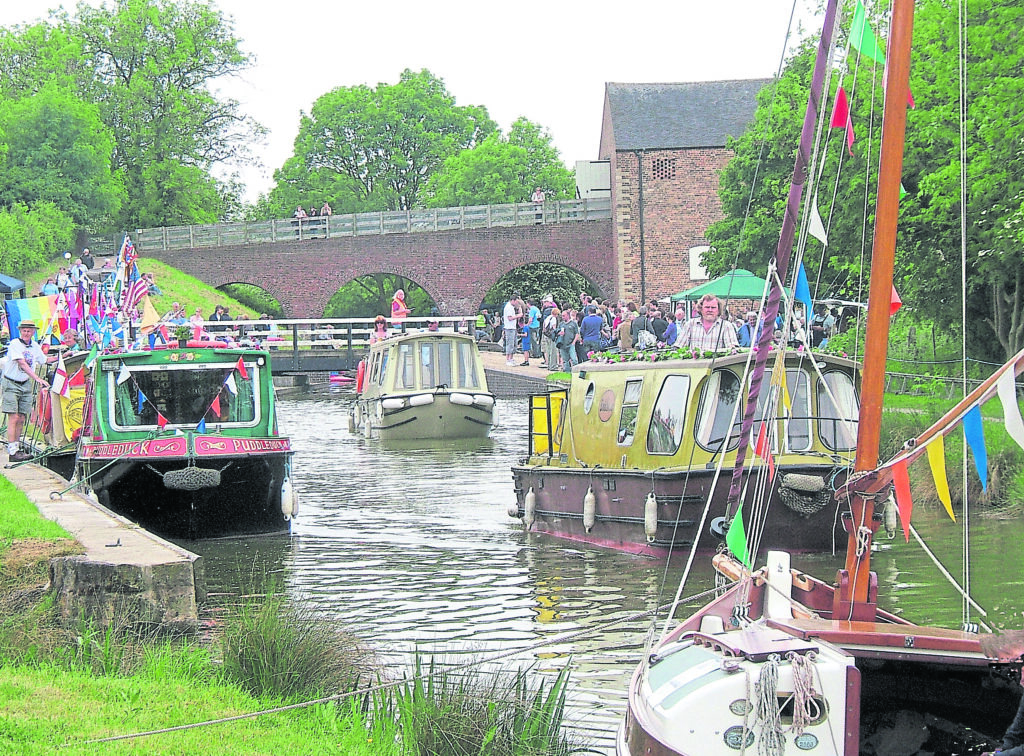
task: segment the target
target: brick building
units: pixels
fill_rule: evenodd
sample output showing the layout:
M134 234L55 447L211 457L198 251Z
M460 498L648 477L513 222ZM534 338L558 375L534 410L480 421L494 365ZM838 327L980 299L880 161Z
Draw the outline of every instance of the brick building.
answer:
M665 297L708 279L700 265L700 253L706 248L705 229L722 216L718 196L719 174L733 154L726 147L726 138L742 134L755 114L757 94L771 79L657 84L606 83L599 158L609 161L616 266L616 287L620 297L638 300Z

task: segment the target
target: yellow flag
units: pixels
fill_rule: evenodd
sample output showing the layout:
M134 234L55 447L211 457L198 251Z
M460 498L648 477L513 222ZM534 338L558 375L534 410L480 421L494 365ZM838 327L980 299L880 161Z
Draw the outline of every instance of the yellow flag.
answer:
M781 388L783 405L789 414L792 414L792 403L788 388L788 382L786 378L784 355L780 352L777 356L773 368L771 378L771 385L777 386Z
M929 462L938 495L950 517L955 521L955 515L952 508L944 461L944 443L942 434L938 436L926 445L926 449Z
M143 312L140 324L140 331L145 334L150 333L159 322L160 318L152 304L148 296L143 296Z

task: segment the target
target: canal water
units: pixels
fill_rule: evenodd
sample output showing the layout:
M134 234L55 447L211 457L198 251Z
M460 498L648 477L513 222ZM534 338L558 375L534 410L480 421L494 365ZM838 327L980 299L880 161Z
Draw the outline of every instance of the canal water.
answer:
M368 440L348 432L349 395L332 391L279 400L282 428L292 436L301 509L292 536L191 543L188 547L204 555L213 609L269 575L299 600L363 638L386 660L407 671L413 652L440 654L449 661L524 649L499 663L504 669L530 667L543 674L571 666L570 720L596 753L612 753L614 731L624 711L626 687L652 627L652 618L635 616L672 601L686 560L667 566L659 561L583 547L522 530L506 513L514 498L510 465L525 452L526 400L499 401L501 424L485 443L401 447ZM999 519L972 514L972 591L994 627L1021 628L1024 608L1024 529L1019 518ZM885 607L915 621L960 627L962 602L914 540L906 545L901 532L896 540L882 540L873 561ZM914 524L952 574L962 575L961 531L945 516L918 508ZM828 581L843 560L829 554L795 557L794 565ZM698 556L684 594L695 594L714 585L708 558Z

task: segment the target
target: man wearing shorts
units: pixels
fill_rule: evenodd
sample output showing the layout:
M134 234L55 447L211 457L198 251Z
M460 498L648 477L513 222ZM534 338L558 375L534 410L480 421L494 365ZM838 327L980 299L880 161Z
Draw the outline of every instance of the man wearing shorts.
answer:
M32 459L32 455L18 448L18 442L23 432L27 417L32 408L36 384L48 389L48 383L36 374L34 367L47 361L39 345L32 340L37 329L35 322L23 320L18 325L19 338L12 340L8 347L7 360L0 378L0 410L7 415L7 447L10 462L24 462Z

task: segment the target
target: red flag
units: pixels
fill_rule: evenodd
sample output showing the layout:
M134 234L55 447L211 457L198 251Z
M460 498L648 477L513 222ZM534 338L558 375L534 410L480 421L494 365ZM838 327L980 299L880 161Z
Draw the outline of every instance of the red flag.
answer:
M909 534L910 522L913 506L908 475L907 462L903 460L895 464L892 468L892 475L898 511L905 535L905 539L909 543Z
M220 402L219 394L213 401L211 405L211 410L215 415L219 417L221 413Z
M81 368L68 379L68 385L71 387L81 387L85 385L84 368Z
M837 90L834 105L833 112L830 123L830 128L845 128L849 154L853 156L852 147L854 140L854 132L847 97L844 89L840 86Z
M236 369L241 375L244 379L248 379L249 375L243 361L243 357L239 357L238 361L236 365Z
M769 470L770 480L774 480L775 474L775 469L774 460L770 450L767 435L767 422L761 422L755 446L755 453L767 463Z
M890 311L890 316L895 315L898 310L902 307L902 301L893 285L891 290Z
M167 418L157 411L157 424L160 429L164 429L167 426L168 422Z

